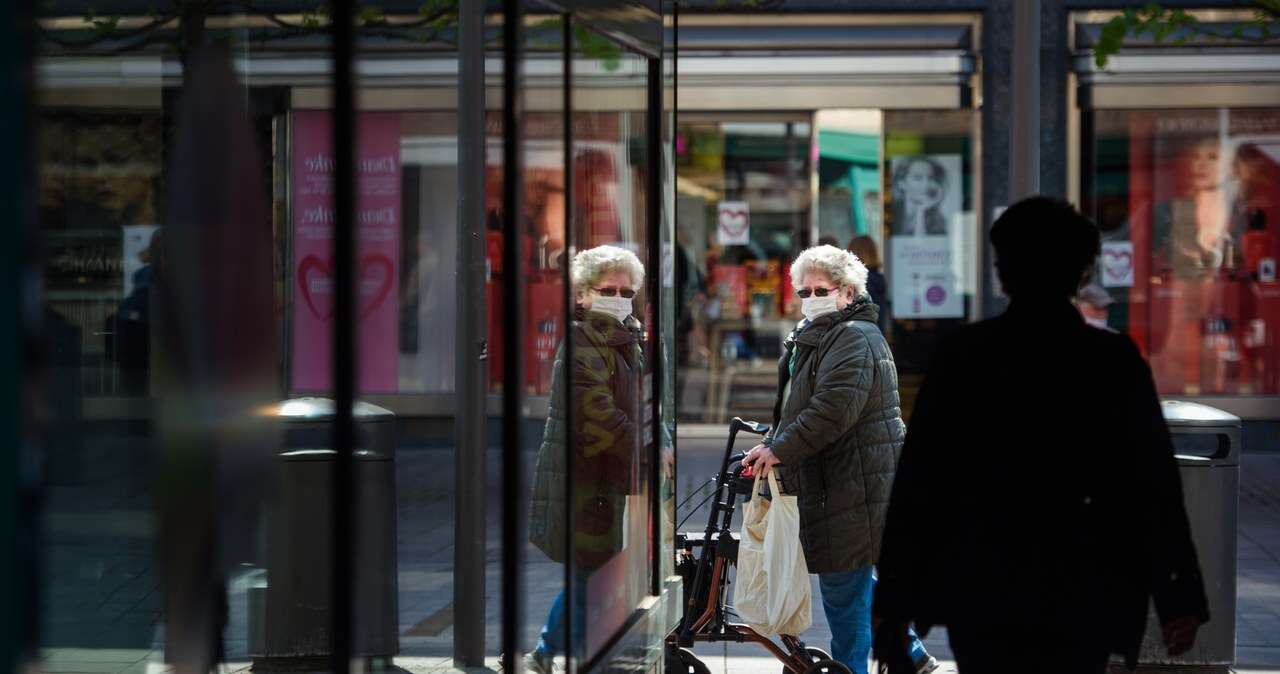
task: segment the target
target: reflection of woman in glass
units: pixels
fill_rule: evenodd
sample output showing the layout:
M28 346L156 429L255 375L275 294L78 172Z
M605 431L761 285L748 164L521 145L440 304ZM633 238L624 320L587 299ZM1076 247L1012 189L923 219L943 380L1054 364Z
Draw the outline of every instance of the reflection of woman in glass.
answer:
M632 315L634 297L643 284L644 269L635 253L613 246L600 246L574 255L570 268L576 298L572 361L568 362L563 346L556 356L549 414L535 470L530 519L530 541L555 562L566 562L565 546L567 455L573 451L574 489L572 554L581 575L574 588L573 642L580 645L584 632L586 576L623 550L625 496L632 490L640 405L638 390L642 367L639 320ZM536 672L550 672L553 657L565 653L563 591L553 603L536 650L525 659L526 667ZM566 410L571 410L572 429L566 427Z
M892 183L893 197L893 235L905 236L947 235L946 217L941 211L941 204L946 195L949 180L945 168L936 160L923 156L914 156L900 162L894 172Z

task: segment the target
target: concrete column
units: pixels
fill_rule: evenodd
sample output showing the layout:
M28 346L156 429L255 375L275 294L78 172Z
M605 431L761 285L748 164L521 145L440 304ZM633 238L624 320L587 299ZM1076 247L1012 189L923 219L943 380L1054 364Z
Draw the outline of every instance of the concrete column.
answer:
M1009 160L1010 171L1009 182L1010 201L1015 201L1040 192L1040 135L1041 123L1040 50L1041 0L1013 0L1013 15L1011 61L1011 102Z

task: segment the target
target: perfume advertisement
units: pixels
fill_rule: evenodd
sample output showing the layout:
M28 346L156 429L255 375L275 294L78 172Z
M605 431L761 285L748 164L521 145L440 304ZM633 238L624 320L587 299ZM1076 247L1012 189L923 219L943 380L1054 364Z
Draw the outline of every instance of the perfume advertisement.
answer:
M901 319L963 318L965 310L963 296L959 216L962 205L959 181L962 169L961 155L909 155L890 158L892 234L888 246L893 318Z

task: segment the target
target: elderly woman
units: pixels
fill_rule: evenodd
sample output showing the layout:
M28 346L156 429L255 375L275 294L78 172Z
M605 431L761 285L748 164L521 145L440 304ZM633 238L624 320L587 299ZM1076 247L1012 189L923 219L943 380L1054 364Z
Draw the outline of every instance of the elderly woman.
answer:
M572 553L580 573L575 583L574 642L580 644L584 633L586 576L623 550L624 502L630 489L637 448L640 413L639 384L643 364L640 342L640 322L632 315L634 299L644 280L644 269L636 255L628 250L607 245L580 252L571 261L571 274L576 300L572 339L573 357L569 362L562 345L555 361L549 415L535 470L530 519L530 541L554 561L566 562L565 518L566 454L574 452L574 524ZM563 632L564 592L554 601L536 650L525 658L526 668L536 672L551 672L554 657L565 653L566 641ZM573 429L565 427L568 408Z
M780 379L773 430L742 462L765 473L780 464L785 489L799 496L801 540L809 572L818 574L823 604L832 634L831 655L858 674L867 674L871 639L871 604L874 574L892 481L905 433L900 407L896 368L892 354L877 325L878 309L866 294L867 268L852 254L827 244L803 251L791 266L792 281L802 302L803 319L787 339L779 370ZM912 634L912 657L919 672L930 672L938 666Z

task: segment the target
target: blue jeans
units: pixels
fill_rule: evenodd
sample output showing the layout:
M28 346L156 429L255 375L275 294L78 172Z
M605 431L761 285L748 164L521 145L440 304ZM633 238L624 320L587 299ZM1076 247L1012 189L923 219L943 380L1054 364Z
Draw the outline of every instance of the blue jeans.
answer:
M832 634L831 653L833 658L849 667L854 674L868 674L868 662L872 644L871 611L873 591L876 580L873 566L869 566L848 572L819 574L819 582L824 610ZM913 661L919 662L928 655L914 630L909 628L910 652Z
M539 656L551 657L559 655L567 655L566 651L568 644L565 638L564 629L565 593L562 589L552 604L545 623L542 629L536 651ZM572 619L572 643L579 652L584 646L586 618L586 580L584 576L580 582L575 582L574 607Z

